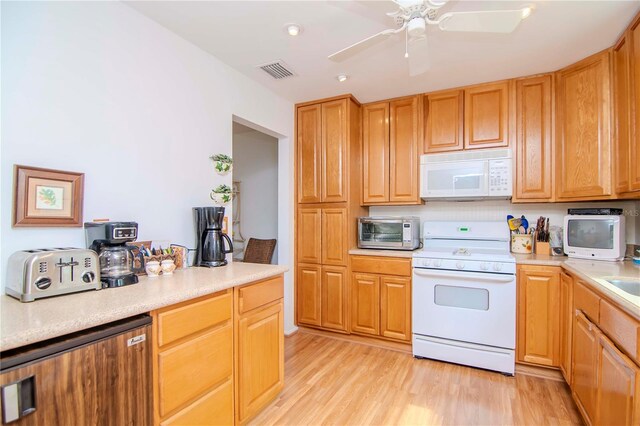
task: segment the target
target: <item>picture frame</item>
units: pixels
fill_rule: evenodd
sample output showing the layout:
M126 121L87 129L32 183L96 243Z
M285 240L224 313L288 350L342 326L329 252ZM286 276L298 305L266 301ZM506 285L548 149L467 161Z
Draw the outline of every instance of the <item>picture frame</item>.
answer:
M64 171L20 165L14 165L14 192L13 215L13 227L81 227L83 222L83 207L84 173Z

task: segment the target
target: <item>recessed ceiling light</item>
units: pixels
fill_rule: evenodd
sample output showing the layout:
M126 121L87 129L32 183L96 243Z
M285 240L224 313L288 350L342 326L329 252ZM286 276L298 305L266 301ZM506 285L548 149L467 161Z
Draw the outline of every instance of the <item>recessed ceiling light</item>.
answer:
M345 74L341 74L336 77L339 82L343 82L347 80L348 78L349 77Z
M302 27L301 26L297 24L292 23L290 24L286 24L285 27L286 32L291 36L295 36L299 35L302 31Z
M533 8L530 6L528 6L521 9L521 17L523 20L530 16L531 13Z

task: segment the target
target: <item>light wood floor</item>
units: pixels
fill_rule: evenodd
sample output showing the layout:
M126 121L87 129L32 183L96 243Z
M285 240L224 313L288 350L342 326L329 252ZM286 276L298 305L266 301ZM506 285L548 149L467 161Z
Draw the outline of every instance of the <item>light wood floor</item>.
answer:
M324 424L347 425L540 425L580 425L582 422L565 383L518 374L513 378L497 373L429 360L418 360L408 354L330 338L300 331L285 340L285 388L278 398L252 421L252 425L317 425Z

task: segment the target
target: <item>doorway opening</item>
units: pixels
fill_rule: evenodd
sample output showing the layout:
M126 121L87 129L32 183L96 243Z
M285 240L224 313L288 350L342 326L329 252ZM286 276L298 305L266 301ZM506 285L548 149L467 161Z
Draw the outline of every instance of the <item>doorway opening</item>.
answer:
M233 188L234 194L232 211L233 215L232 221L233 227L234 260L243 260L245 255L245 249L250 238L265 240L278 239L278 138L234 120L232 137L233 177ZM278 264L278 252L276 249L270 263Z

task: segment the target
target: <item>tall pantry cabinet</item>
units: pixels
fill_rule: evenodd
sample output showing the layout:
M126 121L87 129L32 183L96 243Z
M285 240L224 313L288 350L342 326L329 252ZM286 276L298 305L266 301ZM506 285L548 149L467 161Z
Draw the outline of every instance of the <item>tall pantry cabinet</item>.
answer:
M348 249L356 245L356 217L366 215L366 210L359 205L361 174L360 104L349 95L301 104L296 107L296 316L297 324L348 333L349 303L348 279L349 275Z

